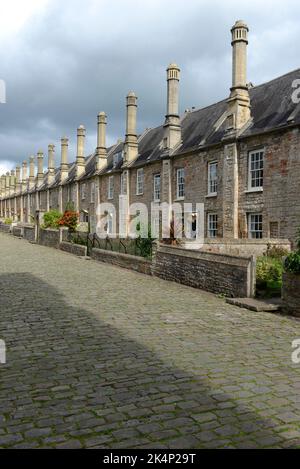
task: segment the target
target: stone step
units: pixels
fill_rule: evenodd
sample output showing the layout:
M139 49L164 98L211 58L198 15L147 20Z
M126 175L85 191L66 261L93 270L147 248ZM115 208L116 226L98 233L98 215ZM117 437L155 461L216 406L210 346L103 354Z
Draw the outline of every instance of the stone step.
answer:
M282 306L280 298L276 298L265 300L261 299L247 298L227 298L226 301L229 304L241 307L252 311L259 312L273 312L280 311Z

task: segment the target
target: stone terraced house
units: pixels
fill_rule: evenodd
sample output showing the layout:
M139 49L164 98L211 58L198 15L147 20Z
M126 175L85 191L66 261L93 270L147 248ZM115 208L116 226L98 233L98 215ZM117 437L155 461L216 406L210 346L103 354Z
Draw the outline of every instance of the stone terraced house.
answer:
M68 201L72 201L79 212L81 221L89 221L93 231L96 221L96 208L98 204L113 203L118 210L119 194L127 194L130 203L143 202L150 212L151 204L170 203L204 203L204 232L208 240L275 240L285 238L295 243L300 222L300 96L296 88L300 78L300 68L255 88L247 82L247 59L248 27L243 21L237 21L232 29L233 73L229 98L204 108L188 111L179 117L179 89L180 69L175 63L167 68L167 113L164 124L152 129L148 129L138 136L136 130L137 98L132 91L127 96L127 116L125 141L106 148L106 114L101 112L98 116L98 130L97 147L93 155L84 156L85 127L81 125L77 131L77 153L75 163L68 162L68 141L66 137L61 139L61 165L55 168L54 157L54 145L48 146L48 170L44 173L42 152L37 153L37 174L35 174L35 158L31 157L29 163L29 175L26 161L14 171L1 177L0 217L10 217L22 223L30 223L37 211L44 212L52 208L64 210ZM197 213L193 207L189 213L185 213L194 229L197 222ZM112 229L112 222L107 222L108 234Z

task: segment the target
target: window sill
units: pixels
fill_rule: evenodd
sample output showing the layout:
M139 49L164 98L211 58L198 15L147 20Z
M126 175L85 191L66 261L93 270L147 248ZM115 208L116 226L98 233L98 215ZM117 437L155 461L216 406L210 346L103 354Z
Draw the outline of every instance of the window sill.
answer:
M153 203L160 203L160 199L155 199L157 200L153 200Z
M185 199L185 197L178 197L173 201L175 202L184 201Z
M137 193L134 195L139 196L143 196L145 194L143 193Z
M218 194L217 193L214 193L206 195L206 198L212 198L217 197Z
M263 192L263 188L252 188L254 189L249 189L243 192L246 194L253 193L261 193Z

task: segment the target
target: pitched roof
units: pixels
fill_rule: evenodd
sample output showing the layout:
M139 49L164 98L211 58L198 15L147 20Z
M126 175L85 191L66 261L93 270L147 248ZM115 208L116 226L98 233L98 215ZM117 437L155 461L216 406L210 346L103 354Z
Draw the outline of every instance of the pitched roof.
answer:
M243 138L260 133L278 129L290 124L300 125L300 104L293 103L292 95L295 90L292 86L294 80L300 79L300 68L280 77L258 86L249 89L252 121L245 131L240 134L239 138ZM208 145L221 143L226 131L225 124L221 118L226 113L227 105L227 99L206 107L185 113L181 120L182 130L182 144L176 149L175 154L179 155L183 152L196 150ZM133 164L134 167L160 160L165 154L163 143L164 127L161 125L155 128L146 130L139 138L139 156ZM119 142L108 149L108 165L101 173L108 173L122 168L122 159L115 163L114 155L123 153L124 142ZM86 157L86 171L81 180L97 174L96 167L96 153ZM69 176L66 183L75 180L76 173L75 163L70 163L69 168ZM56 171L54 186L59 183L59 167Z

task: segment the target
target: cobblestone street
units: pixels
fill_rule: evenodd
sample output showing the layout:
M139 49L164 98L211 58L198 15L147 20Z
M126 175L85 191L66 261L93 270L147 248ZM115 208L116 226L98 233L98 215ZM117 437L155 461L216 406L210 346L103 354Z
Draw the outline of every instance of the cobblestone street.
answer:
M7 348L7 364L0 366L0 448L219 448L300 447L300 366L291 362L292 341L300 337L300 320L267 313L255 313L226 304L224 300L211 294L89 260L81 259L60 251L32 244L5 234L0 234L0 339L5 340Z

